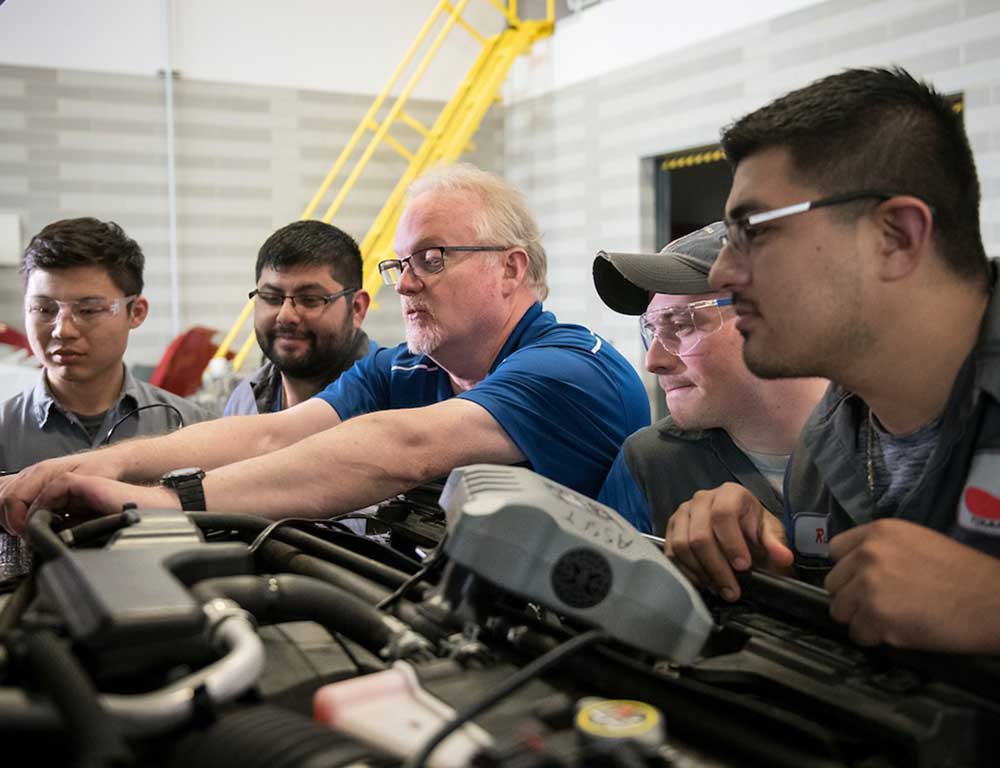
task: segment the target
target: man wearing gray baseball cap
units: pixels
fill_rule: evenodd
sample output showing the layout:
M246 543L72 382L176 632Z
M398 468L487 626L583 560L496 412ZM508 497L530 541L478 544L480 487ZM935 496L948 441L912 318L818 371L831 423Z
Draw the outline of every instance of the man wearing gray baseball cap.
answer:
M735 328L731 296L710 289L707 276L722 247L723 223L716 222L671 242L658 254L599 252L593 263L594 284L604 303L617 312L639 316L641 334L646 349L645 368L657 376L671 415L627 438L598 497L643 531L663 535L674 510L698 491L714 488L726 482L737 482L751 490L775 515L780 515L782 483L785 467L802 425L827 386L823 379L760 379L749 372L742 358L743 339Z

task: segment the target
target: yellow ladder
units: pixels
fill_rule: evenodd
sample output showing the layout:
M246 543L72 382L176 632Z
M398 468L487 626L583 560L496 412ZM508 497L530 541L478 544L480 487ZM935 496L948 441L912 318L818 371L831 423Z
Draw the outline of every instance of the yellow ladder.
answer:
M383 142L408 160L408 165L361 242L363 261L363 287L374 297L381 286L377 263L392 256L392 240L407 188L424 170L439 164L453 162L467 149L485 114L495 100L514 60L529 50L535 41L552 34L554 27L554 0L546 0L546 19L523 20L518 16L517 1L485 0L504 16L506 25L503 31L490 37L483 36L461 16L470 0L439 0L387 84L374 101L303 213L301 219L312 218L366 134L370 134L368 142L322 216L322 222L331 223L377 149ZM449 33L458 25L481 43L481 51L456 92L442 110L433 126L428 128L404 111L407 101ZM388 99L391 91L411 65L418 51L436 28L440 27L381 122L375 119ZM215 354L216 358L225 358L239 332L252 316L253 300L247 303ZM398 121L424 137L416 152L411 152L388 132ZM254 345L255 337L252 329L233 361L233 370L239 370Z

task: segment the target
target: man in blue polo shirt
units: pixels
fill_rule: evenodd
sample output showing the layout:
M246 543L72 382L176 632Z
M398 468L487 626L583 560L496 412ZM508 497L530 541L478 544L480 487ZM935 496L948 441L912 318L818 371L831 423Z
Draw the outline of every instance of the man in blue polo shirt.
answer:
M396 259L381 263L380 270L401 297L408 343L365 358L314 399L280 413L225 419L222 427L183 430L164 440L133 441L127 451L104 450L37 467L0 489L0 504L8 530L23 532L28 504L62 508L74 505L111 513L128 500L144 506L203 508L213 511L255 512L273 519L296 515L324 516L365 506L450 472L454 467L479 462L526 465L556 481L595 497L624 438L649 422L648 399L634 369L613 348L583 327L560 324L540 306L547 293L545 256L537 226L520 193L499 178L465 165L438 170L415 184L395 235ZM166 488L132 486L116 481L147 482L190 463L211 470L203 480L194 467L184 474L185 494Z

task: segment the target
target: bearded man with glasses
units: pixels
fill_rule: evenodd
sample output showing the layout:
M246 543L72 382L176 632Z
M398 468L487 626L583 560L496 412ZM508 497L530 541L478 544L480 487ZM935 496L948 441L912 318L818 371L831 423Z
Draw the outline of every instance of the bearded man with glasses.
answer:
M726 482L736 482L750 489L772 514L781 514L784 470L802 425L826 388L826 382L818 379L759 379L748 370L742 358L743 341L735 327L731 296L710 289L707 276L722 247L723 223L719 221L671 242L657 254L599 253L592 266L595 286L604 303L617 312L639 316L640 333L646 350L645 365L665 393L669 416L629 437L618 455L598 499L618 511L641 531L663 536L675 509L699 490L714 488Z
M819 375L834 383L804 427L787 471L785 505L780 521L743 487L730 485L696 495L674 515L685 522L666 542L666 551L694 579L735 600L740 591L734 572L757 566L774 570L794 560L793 574L823 585L830 592L832 619L845 623L856 642L943 651L1000 652L1000 390L1000 309L996 263L985 256L979 225L979 186L973 155L960 117L940 94L901 69L848 70L799 89L744 117L723 132L722 145L735 172L726 207L727 242L709 276L712 289L731 292L748 368L762 377Z
M377 350L378 345L368 339L361 327L370 303L370 296L362 288L362 258L357 244L352 237L335 226L316 220L296 221L277 230L261 245L256 264L257 288L249 293L254 302L254 328L257 341L267 361L233 390L224 410L224 416L279 412L307 400L326 387L357 361Z
M547 294L546 259L538 227L521 194L501 178L462 164L436 170L415 183L394 235L395 258L380 266L401 299L407 343L366 356L314 398L279 413L229 418L154 440L133 442L127 451L108 450L74 457L72 462L44 465L0 490L7 528L21 533L30 503L63 508L72 503L104 513L116 513L127 500L158 509L182 506L173 490L118 482L148 482L169 471L194 464L211 471L201 479L193 466L184 476L203 487L202 503L211 511L253 513L276 519L296 515L321 517L366 507L471 463L524 464L547 477L595 498L624 437L649 423L648 399L634 368L606 342L584 327L559 323L541 304Z

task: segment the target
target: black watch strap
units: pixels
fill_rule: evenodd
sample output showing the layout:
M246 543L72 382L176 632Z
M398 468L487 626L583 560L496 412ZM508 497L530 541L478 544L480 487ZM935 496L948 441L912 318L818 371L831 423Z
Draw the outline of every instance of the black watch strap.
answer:
M180 470L169 473L161 479L162 484L174 490L177 494L183 511L204 511L206 507L204 491L202 480L206 474L199 468L192 468L188 470Z

